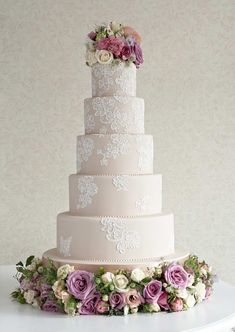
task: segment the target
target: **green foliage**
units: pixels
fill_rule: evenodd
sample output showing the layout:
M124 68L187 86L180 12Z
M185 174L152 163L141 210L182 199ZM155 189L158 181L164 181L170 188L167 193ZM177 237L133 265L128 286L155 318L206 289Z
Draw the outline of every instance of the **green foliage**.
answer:
M26 266L30 265L35 257L36 256L31 255L33 256L29 256L26 261Z

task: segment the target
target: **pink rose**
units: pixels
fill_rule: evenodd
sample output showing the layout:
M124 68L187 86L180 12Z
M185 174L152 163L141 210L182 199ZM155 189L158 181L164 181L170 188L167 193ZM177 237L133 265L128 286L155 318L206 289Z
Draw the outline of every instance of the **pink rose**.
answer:
M164 275L166 280L172 287L177 288L186 288L188 284L188 275L187 273L181 265L174 263L173 263L169 265L165 271Z
M128 60L131 57L132 53L132 47L130 46L126 43L123 47L119 56L120 58L124 60Z
M109 307L108 303L103 301L99 301L96 306L96 311L101 314L104 314L108 312L109 311Z
M130 307L131 308L135 308L139 306L143 301L143 299L139 293L134 289L130 291L125 294L126 302Z
M171 302L171 307L172 311L176 312L178 311L182 311L183 309L183 303L182 299L178 298L175 299L175 300Z
M158 299L161 293L162 288L162 284L161 281L156 280L152 280L145 286L143 291L143 295L145 299L146 303L155 304L157 304Z
M88 34L88 36L91 40L95 41L96 37L97 33L96 35L96 32L92 31Z
M110 52L116 56L117 57L119 56L122 49L124 45L124 41L123 39L118 37L110 36L111 37L104 38L96 42L96 48L99 50L106 50Z
M113 292L111 293L110 293L109 297L109 301L112 308L119 310L123 308L125 304L125 298L123 293Z
M168 296L167 292L162 292L159 297L157 303L160 307L166 310L169 310L170 308L168 301Z

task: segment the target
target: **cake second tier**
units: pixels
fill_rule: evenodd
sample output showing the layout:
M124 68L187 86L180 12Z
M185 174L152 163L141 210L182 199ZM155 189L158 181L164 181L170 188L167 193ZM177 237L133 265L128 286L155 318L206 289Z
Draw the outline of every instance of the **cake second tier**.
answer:
M162 177L160 174L156 175L94 175L94 176L74 174L69 177L69 201L71 214L83 216L123 216L127 217L156 214L161 213L162 205Z

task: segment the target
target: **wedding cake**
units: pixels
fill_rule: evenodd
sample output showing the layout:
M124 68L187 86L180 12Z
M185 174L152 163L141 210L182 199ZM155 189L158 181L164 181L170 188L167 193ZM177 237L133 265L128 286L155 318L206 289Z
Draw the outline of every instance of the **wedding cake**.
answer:
M211 269L204 261L200 262L196 256L175 249L174 238L174 217L172 213L162 212L162 175L153 173L153 137L144 133L144 99L136 97L136 73L143 60L139 34L132 28L113 23L98 27L89 34L86 62L91 68L92 97L84 100L84 120L85 134L77 137L77 173L69 176L69 211L57 215L57 247L44 252L42 260L32 256L28 258L25 265L20 261L17 265L19 288L11 295L21 303L28 303L47 311L62 311L71 315L86 314L98 314L119 315L138 312L179 311L188 309L208 297L212 291L213 277Z

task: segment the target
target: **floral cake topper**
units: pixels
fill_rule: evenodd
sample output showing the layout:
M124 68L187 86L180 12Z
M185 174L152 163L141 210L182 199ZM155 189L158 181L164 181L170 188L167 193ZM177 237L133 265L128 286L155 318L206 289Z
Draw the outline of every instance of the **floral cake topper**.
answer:
M108 24L103 24L97 27L92 31L88 34L88 40L86 45L87 49L86 56L86 64L92 67L95 63L108 64L113 64L123 62L127 64L134 63L137 68L143 63L143 55L142 50L140 45L141 41L141 37L132 27L117 23L113 21Z

